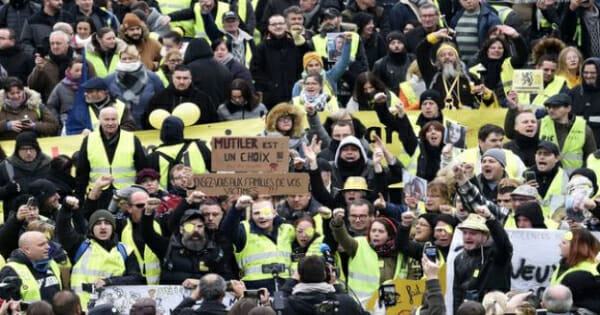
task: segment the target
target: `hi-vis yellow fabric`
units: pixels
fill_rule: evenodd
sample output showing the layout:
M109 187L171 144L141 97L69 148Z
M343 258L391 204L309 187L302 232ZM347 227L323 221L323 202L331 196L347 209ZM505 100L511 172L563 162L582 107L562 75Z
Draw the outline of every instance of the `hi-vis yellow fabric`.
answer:
M185 127L185 137L191 139L204 139L209 145L211 137L228 135L237 136L256 136L264 130L264 119L258 119L243 120ZM503 126L506 109L495 108L491 109L467 110L444 110L444 117L467 126L467 147L475 147L477 143L477 133L482 124L493 123L499 126ZM405 153L396 133L388 134L383 126L379 121L374 111L355 112L353 116L361 120L368 130L368 135L378 134L393 153L400 157L406 166L411 159ZM71 155L75 151L79 150L83 136L71 136L40 138L38 140L44 152L52 156L63 154ZM135 132L144 146L160 144L159 130L148 130ZM14 141L4 141L0 143L5 152L14 152ZM420 111L409 111L408 115L414 126ZM322 114L320 120L325 121L326 114Z

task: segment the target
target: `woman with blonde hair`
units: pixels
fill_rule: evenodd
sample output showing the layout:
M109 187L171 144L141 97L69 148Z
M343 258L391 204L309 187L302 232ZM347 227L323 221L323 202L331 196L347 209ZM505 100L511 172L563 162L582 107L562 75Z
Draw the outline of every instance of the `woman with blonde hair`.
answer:
M556 75L565 78L567 85L568 89L572 89L577 86L581 84L581 78L580 73L582 64L584 60L582 54L579 49L573 46L569 46L563 49L562 49L558 57L558 66L557 70Z

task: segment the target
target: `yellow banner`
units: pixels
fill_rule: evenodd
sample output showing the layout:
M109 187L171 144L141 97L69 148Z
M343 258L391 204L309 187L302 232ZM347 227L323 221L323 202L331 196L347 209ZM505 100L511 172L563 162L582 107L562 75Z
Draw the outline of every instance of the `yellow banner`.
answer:
M260 119L252 119L187 127L185 133L186 138L195 139L202 139L209 143L212 137L229 135L236 136L257 136L264 130L264 121ZM471 147L477 145L477 133L482 124L493 123L503 127L506 109L480 109L478 110L447 110L443 112L445 117L467 126L467 145ZM403 149L396 133L389 132L379 121L375 112L371 111L353 113L356 118L360 119L367 128L367 137L371 138L373 134L379 135L391 151L400 156L404 155ZM71 136L39 138L39 142L44 152L54 157L60 154L70 155L79 150L83 137L82 135ZM135 132L144 146L160 145L160 131L156 130ZM14 141L4 141L0 143L8 155L12 154L14 147ZM418 111L408 112L410 119L414 124L418 116ZM322 115L323 120L327 115Z

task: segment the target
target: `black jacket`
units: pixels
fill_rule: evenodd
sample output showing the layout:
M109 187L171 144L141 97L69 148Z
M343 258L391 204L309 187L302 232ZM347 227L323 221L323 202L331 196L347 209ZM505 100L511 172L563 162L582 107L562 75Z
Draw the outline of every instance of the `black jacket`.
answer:
M210 301L202 301L202 302L198 309L193 310L194 315L224 315L229 314L225 306L221 301ZM191 314L187 311L192 308L196 305L196 301L188 297L183 300L172 312L173 315L177 315L185 310L187 314Z
M600 313L600 278L586 271L575 271L565 276L561 282L561 284L566 286L571 290L573 297L573 308L584 308L596 313ZM560 261L559 268L559 273L563 273L568 269L563 260Z
M600 138L600 78L597 77L596 83L596 87L583 83L568 92L572 100L572 108L575 115L583 116L587 123L594 133L594 137L598 142ZM600 69L600 61L596 58L592 59L589 59L585 61L583 66L590 64L595 65L597 73Z
M572 11L567 5L564 10L560 24L561 39L569 45L577 46L585 58L594 57L592 50L592 45L591 41L599 41L600 38L590 35L583 17L585 9L582 7L577 8L576 11ZM581 28L581 44L578 43L578 40L576 35L578 26ZM596 5L597 11L599 6L597 1L593 0L589 0Z
M490 236L493 242L482 246L482 247L467 251L463 249L454 261L453 304L455 313L466 297L469 290L475 293L471 297L481 302L486 293L497 290L504 292L508 292L511 288L510 281L512 265L511 260L513 253L513 248L509 238L501 223L494 219L485 221L490 232Z
M290 295L284 300L285 304L282 314L287 315L314 314L318 314L317 309L318 305L326 301L336 302L339 303L337 311L332 313L338 314L351 315L357 315L366 314L361 307L352 297L336 288L336 292L328 293L313 292L309 293L301 293L291 294L294 285L298 282L294 280L288 280L282 290Z
M391 90L398 96L400 83L406 80L407 69L415 57L411 54L407 54L406 52L395 54L388 52L388 54L375 62L373 69L373 73L379 77L387 86Z
M535 155L539 141L537 135L531 138L515 132L514 139L508 142L503 145L504 149L510 150L522 160L526 167L531 167L535 165Z
M32 71L34 67L34 58L32 55L25 52L23 50L17 43L15 46L5 49L0 50L0 63L4 68L9 76L14 76L18 78L23 82L27 82L27 78Z
M199 119L193 125L217 122L218 120L218 116L216 112L216 105L208 94L198 89L192 84L188 89L181 91L177 90L171 83L167 88L156 94L152 98L145 114L142 119L146 129L152 129L147 120L151 112L157 109L163 109L172 112L174 108L178 105L186 102L190 102L197 105L200 109L201 114Z
M304 55L309 49L307 44L296 46L291 36L286 36L279 39L267 37L262 43L258 45L251 61L250 70L255 81L255 87L257 91L263 93L263 104L270 109L280 102L290 101L292 97L291 93L294 85L300 78L303 71L302 59Z
M36 13L40 11L41 7L39 3L29 0L10 0L7 4L2 6L0 9L0 28L8 28L15 30L17 39L19 38L24 25L27 20Z
M15 250L11 255L9 259L12 261L26 265L40 286L40 295L43 301L51 303L53 296L61 290L59 283L61 282L60 274L55 275L49 267L46 271L39 271L32 267L32 263L21 250ZM5 279L9 277L15 277L22 278L12 267L4 266L0 271L0 282L4 282ZM17 290L17 294L20 296L20 290Z
M212 51L206 40L198 38L190 41L184 57L184 64L188 65L191 71L193 79L193 85L201 91L205 92L215 104L220 104L226 100L230 85L232 80L232 76L227 67L214 60Z
M75 23L75 18L70 13L63 10L59 11L56 15L52 16L47 15L42 9L25 22L21 35L21 41L24 46L26 52L32 54L35 52L46 56L49 52L49 37L54 25L59 22L65 22L71 24Z

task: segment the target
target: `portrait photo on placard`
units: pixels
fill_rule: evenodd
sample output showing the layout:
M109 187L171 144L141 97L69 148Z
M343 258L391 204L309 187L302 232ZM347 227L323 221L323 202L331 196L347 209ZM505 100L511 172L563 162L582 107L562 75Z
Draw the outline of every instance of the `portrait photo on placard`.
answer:
M466 140L467 128L460 124L450 121L446 121L445 126L444 139L444 143L449 144L453 144L454 147L461 148L466 148Z
M338 58L342 55L343 48L345 41L344 33L327 33L327 42L328 62L336 62Z

